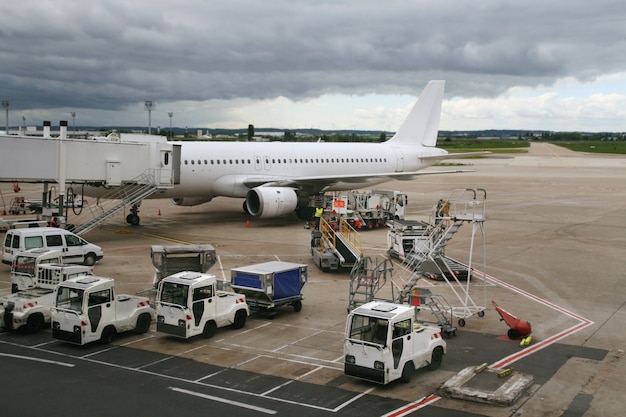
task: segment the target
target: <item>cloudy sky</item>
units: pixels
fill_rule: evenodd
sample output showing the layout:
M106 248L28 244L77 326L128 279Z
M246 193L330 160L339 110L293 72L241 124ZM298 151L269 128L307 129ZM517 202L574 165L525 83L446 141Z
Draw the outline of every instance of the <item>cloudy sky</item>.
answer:
M243 128L252 123L255 127L396 130L429 79L446 79L446 94L441 121L442 130L465 130L499 128L568 131L626 131L626 4L621 0L527 0L523 2L496 0L465 1L461 0L262 0L132 0L22 0L0 4L0 99L10 101L9 124L40 124L44 120L68 120L71 127L71 112L76 112L75 125L148 125L144 101L153 100L152 127L169 128L171 111L173 126Z

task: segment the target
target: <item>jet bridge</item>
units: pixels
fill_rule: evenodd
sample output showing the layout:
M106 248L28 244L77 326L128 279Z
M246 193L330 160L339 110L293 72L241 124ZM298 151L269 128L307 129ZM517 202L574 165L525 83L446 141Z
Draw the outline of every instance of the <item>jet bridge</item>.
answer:
M30 136L0 135L0 182L24 182L44 184L42 203L46 205L48 183L57 183L59 191L58 207L65 207L63 199L66 194L66 187L83 184L98 184L111 189L133 189L132 194L126 193L118 199L122 202L105 212L101 211L95 220L91 218L89 227L92 228L111 215L128 205L135 206L159 189L171 188L180 181L180 146L169 143L164 136L133 134L112 134L104 138L90 139L67 139L67 122L61 122L59 137L51 137L49 123L45 121L43 136Z

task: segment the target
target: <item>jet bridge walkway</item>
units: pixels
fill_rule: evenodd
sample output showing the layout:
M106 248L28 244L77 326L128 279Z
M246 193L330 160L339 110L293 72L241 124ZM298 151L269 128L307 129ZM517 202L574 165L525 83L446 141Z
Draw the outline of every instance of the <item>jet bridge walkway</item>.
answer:
M3 150L0 154L0 182L23 182L43 184L42 197L42 217L46 219L61 218L79 234L85 234L128 206L135 217L128 217L126 221L138 223L137 208L142 200L160 189L170 188L179 183L180 173L180 146L169 143L163 136L131 134L111 135L93 140L67 138L67 123L62 121L58 137L50 136L50 122L44 122L43 136L0 135L0 145ZM98 184L104 191L98 199L95 206L88 205L86 211L84 205L70 213L67 201L75 201L73 191ZM58 189L58 203L50 201L49 184ZM65 218L73 214L73 218Z

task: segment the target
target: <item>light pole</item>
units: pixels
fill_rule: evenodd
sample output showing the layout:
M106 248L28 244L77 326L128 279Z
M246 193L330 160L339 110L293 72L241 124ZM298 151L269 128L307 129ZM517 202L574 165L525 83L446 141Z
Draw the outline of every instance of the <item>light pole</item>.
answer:
M74 133L76 132L75 123L76 112L71 112L71 116L73 121L73 129Z
M149 113L148 128L148 133L150 136L151 132L151 112L154 107L153 102L151 101L145 101L145 108L148 112Z
M24 115L22 115L23 125L23 135L26 135L26 119Z
M8 136L9 132L9 110L10 104L8 100L3 100L2 102L2 106L6 113L6 133Z
M172 124L173 112L168 112L168 116L170 120L170 139L174 138L173 137L172 132Z

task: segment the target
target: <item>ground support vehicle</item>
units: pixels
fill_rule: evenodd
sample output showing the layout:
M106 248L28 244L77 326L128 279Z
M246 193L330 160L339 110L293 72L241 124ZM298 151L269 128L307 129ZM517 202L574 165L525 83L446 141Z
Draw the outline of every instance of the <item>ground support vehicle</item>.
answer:
M63 259L65 263L82 263L89 266L93 265L103 258L103 251L99 246L89 243L82 238L67 230L54 227L35 227L31 228L12 229L6 232L3 245L2 262L10 265L14 260L15 255L21 251L35 248L54 249L63 251Z
M38 275L33 288L26 289L0 298L0 328L15 330L25 326L27 331L34 332L41 330L46 323L50 323L51 309L54 304L54 289L62 282L75 277L91 274L91 267L73 265L43 264L38 267Z
M340 216L353 227L358 230L366 230L385 226L388 221L396 219L404 219L407 202L406 195L397 191L389 190L380 190L362 191L350 190L335 194L326 194L324 197L323 207L326 207L326 216L329 223L333 224L333 217Z
M55 249L36 248L18 252L15 256L11 265L11 292L13 293L38 286L37 279L40 266L48 264L62 264L62 252ZM48 286L45 284L40 286L46 288L54 289L58 283L57 281L54 285Z
M52 311L52 332L53 338L80 345L84 345L94 341L99 341L104 344L111 343L119 332L133 331L137 333L144 333L149 330L154 313L147 298L123 294L115 295L115 284L113 279L91 275L69 279L57 286L55 301Z
M339 217L336 225L334 226L323 218L320 220L319 229L312 231L311 238L311 252L314 262L322 271L326 272L343 268L351 268L361 260L363 256L361 246L359 233L343 218Z
M202 335L207 338L213 337L217 328L231 325L237 329L244 327L250 312L245 295L236 293L230 290L228 282L217 280L215 275L189 271L183 271L162 279L159 283L156 300L156 316L157 320L156 331L185 339L198 335Z
M433 370L438 368L446 351L447 345L439 327L423 325L416 321L416 307L407 305L376 301L372 301L353 310L347 317L344 347L344 374L382 384L386 384L398 379L404 382L409 382L414 370L427 366Z
M248 304L253 310L263 310L273 312L275 308L286 305L291 305L297 313L302 310L302 289L307 281L307 265L287 262L273 261L231 269L231 284L233 289L240 294L245 294Z
M169 246L153 245L151 248L151 255L152 263L156 270L154 284L156 289L160 280L165 277L184 271L191 271L205 273L217 262L216 252L213 246L209 245L175 245Z
M395 220L389 224L390 226L387 235L387 240L388 254L403 261L407 262L407 257L416 253L428 253L432 247L433 243L431 234L432 228L428 223L417 220Z

